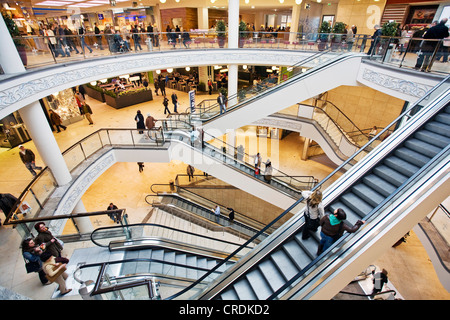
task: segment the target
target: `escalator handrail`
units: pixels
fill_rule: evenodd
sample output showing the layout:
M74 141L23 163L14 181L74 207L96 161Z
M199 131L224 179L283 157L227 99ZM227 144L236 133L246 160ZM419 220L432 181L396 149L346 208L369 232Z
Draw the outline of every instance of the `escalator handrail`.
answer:
M276 85L260 92L260 93L249 98L244 101L240 102L233 106L227 109L226 115L229 111L239 109L256 100L264 97L268 94L271 94L280 90L281 90L284 85L303 80L303 76L309 76L313 73L320 71L328 66L332 63L336 63L341 61L341 60L360 56L365 58L365 55L358 55L347 53L341 53L340 55L336 55L333 59L329 61L325 64L319 65L311 69L310 68L311 72L300 73L295 75ZM204 125L213 120L221 116L220 114L216 114L207 119L201 119ZM314 58L326 53L333 52L328 50L315 55L310 58ZM213 105L210 109L217 108L217 105ZM298 64L305 62L302 61ZM231 98L227 99L230 100Z
M304 59L291 66L286 68L286 69L295 68L300 66L310 61L315 59L320 56L324 55L327 53L331 52L331 49L327 49L329 50L320 51L311 56L307 57ZM236 98L239 96L239 92L246 91L248 91L244 89L240 89L242 90L237 92L237 93L227 97L228 101ZM219 103L216 103L211 106L210 106L208 110L202 111L205 112L205 113L210 110L217 108L218 104ZM279 74L279 77L285 75L285 73L287 75L291 72L287 70ZM237 108L238 104L232 107L228 109L227 107L227 111ZM242 103L246 103L254 97L252 97L247 100L240 102ZM209 119L203 121L208 121L218 116L216 114L215 116L213 116ZM261 94L262 93L263 93L267 90L262 90ZM265 82L268 79L264 79Z
M367 137L368 138L369 136L363 133L361 129L339 108L333 103L330 101L329 100L317 99L317 101L323 101L327 104L331 104L332 106L338 110L339 114L343 115L357 130L355 131L359 131L359 133ZM324 112L326 113L325 110ZM332 119L331 116L330 118ZM321 107L320 109L322 109Z
M449 75L444 79L437 85L427 92L428 93L418 100L408 108L400 115L381 131L365 144L365 145L355 152L355 154L350 157L312 189L313 190L320 188L324 183L348 164L352 159L358 155L367 147L374 141L378 139L385 131L393 125L400 121L403 117L408 116L410 111L411 111L423 101L432 93L438 89L443 84L450 79L450 75ZM274 224L282 218L302 201L305 199L302 197L293 204L265 227L259 233L265 232L268 228ZM169 300L175 298L180 295L186 292L192 288L197 284L193 282L193 284L179 292L167 298ZM238 248L226 258L224 259L222 263L229 260L233 256L237 254L241 250ZM246 245L252 241L257 238L258 234L257 234L242 245ZM210 270L214 270L214 268L220 268L220 263L213 268ZM199 279L198 283L199 282L208 276L204 274L204 278Z
M98 231L101 231L105 229L115 229L122 228L120 229L138 226L160 227L163 228L168 229L172 231L175 231L188 234L189 235L201 237L210 240L212 240L238 246L242 246L241 244L232 242L231 241L221 240L212 237L201 235L188 231L182 230L175 228L167 226L151 223L137 223L135 224L128 224L124 226L120 225L121 226L115 226L101 227L94 230L91 234L91 241L96 245L100 247L104 247L105 248L110 246L108 245L103 245L98 243L93 239L93 235ZM138 239L142 241L143 238ZM130 241L132 240L128 240L126 241Z
M206 142L209 145L211 149L218 150L218 152L227 157L240 162L250 169L254 170L254 166L242 160L240 160L236 159L226 152L224 153L218 148ZM229 147L233 150L233 148L235 152L234 155L237 151L237 148L212 135L205 132L205 134L208 134L211 138L216 140ZM288 175L280 170L278 169L272 168L275 170L285 175L280 177L288 177L300 183L302 182L296 179L292 176ZM291 185L283 181L279 181L277 182L285 185L293 190L293 191L298 192L298 189L295 188ZM254 157L246 153L243 154L249 157ZM272 175L272 179L276 178L277 176L276 175ZM315 182L316 179L312 176L304 176L307 177L312 177ZM299 177L301 176L296 176Z
M180 195L176 193L171 193L173 194L167 193L169 194L159 194L155 196L164 196L171 197L179 199L184 202L195 206L203 211L211 213L211 209L204 206L193 201L194 200L187 199ZM235 219L232 223L239 225L243 228L255 233L257 233L260 231L242 222L238 221ZM225 215L221 213L220 215L222 219L226 220L230 220ZM212 201L208 199L204 198L206 200L217 205L218 205L223 208L223 206ZM256 221L256 220L245 216L248 220L253 220L258 223L261 224L260 222ZM235 214L244 216L245 215L238 213L240 212L235 211ZM225 227L232 227L230 226L222 226ZM154 196L152 195L147 195L150 196ZM267 234L264 235L267 236Z

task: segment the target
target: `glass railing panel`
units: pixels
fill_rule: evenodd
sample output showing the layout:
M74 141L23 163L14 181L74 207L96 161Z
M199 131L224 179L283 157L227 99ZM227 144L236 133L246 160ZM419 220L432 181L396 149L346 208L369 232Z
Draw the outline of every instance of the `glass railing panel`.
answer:
M98 135L94 134L93 134L84 139L80 142L81 147L86 158L90 157L93 154L99 150L103 147Z
M116 290L102 294L105 300L150 300L150 289L148 284L143 284L135 286L131 288L122 289Z
M86 157L80 144L77 144L70 149L65 152L64 152L63 156L67 166L68 170L71 171L76 168L79 164L86 160Z
M371 55L371 59L385 64L389 64L398 67L404 67L429 72L450 73L450 66L446 63L441 63L444 61L443 40L437 39L409 38L393 37L378 37L375 42L374 49Z

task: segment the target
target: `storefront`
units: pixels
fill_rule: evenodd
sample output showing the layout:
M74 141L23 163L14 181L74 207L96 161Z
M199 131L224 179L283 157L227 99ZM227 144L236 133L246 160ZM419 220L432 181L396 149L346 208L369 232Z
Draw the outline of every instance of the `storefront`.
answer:
M62 125L67 126L71 124L79 121L83 119L83 117L80 112L79 108L74 95L73 89L67 89L62 91L55 93L43 99L42 100L48 115L50 109L56 112L60 116L62 121ZM52 128L54 130L53 125Z
M31 139L26 129L20 116L19 112L16 111L11 114L0 120L0 147L5 148L12 148L30 140Z

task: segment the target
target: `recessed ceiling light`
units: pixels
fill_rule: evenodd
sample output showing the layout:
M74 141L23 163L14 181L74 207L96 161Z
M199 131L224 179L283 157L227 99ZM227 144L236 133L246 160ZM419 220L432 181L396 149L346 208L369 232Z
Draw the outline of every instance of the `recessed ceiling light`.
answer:
M36 3L36 5L45 6L64 6L68 4L67 2L57 1L42 1L44 2Z

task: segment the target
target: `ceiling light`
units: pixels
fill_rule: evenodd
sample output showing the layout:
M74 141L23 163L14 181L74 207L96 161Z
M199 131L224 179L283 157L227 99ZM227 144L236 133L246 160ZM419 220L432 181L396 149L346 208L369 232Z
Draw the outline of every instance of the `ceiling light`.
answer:
M284 0L279 0L279 1L281 4L284 3Z
M165 3L167 1L165 0L160 0L161 3Z
M172 73L173 72L173 68L168 68L167 71L168 73Z
M186 67L185 69L186 71L190 71L190 67Z
M298 5L302 3L302 0L295 0L295 3Z
M245 0L245 3L248 4L249 2L249 0Z

